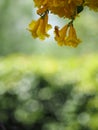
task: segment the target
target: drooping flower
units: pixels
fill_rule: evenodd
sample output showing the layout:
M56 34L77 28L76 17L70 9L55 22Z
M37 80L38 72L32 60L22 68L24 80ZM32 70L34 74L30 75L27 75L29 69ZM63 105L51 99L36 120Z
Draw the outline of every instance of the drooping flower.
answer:
M52 25L48 24L48 14L44 14L46 15L41 17L36 21L33 20L29 25L29 28L28 29L31 33L34 38L38 38L42 40L43 40L47 37L49 37L49 34L47 32L50 28L51 30L51 26Z
M64 43L66 46L77 47L77 45L81 42L80 39L77 38L76 32L74 26L73 28L73 24L68 25L70 26L69 29L68 35L69 36L65 37L65 42Z
M55 31L54 29L55 37L56 42L57 40L58 45L62 46L62 44L63 46L65 41L64 40L66 37L68 26L68 24L66 25L62 28L61 29L60 31L56 25L55 27Z
M34 38L37 38L37 36L36 32L38 28L40 21L40 19L36 20L38 21L32 20L32 21L29 25L28 29L31 33Z

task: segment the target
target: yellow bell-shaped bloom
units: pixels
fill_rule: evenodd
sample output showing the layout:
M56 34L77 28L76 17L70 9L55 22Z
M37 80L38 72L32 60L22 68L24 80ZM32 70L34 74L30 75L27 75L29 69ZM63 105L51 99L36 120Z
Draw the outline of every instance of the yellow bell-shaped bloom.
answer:
M47 37L49 37L49 34L47 34L47 31L52 28L50 24L48 24L48 14L45 14L45 16L41 17L36 21L32 21L29 25L29 28L28 29L31 33L34 38L38 38L37 37L42 40L43 40Z
M32 20L32 21L29 25L28 30L33 34L31 35L35 38L37 38L36 29L37 31L40 21L40 19L36 20L38 21Z
M73 24L68 25L70 26L69 29L68 35L65 39L64 45L65 44L67 46L77 47L77 45L81 42L80 39L77 38L76 32L74 26L73 28Z
M63 44L64 46L64 39L65 39L68 27L68 24L66 25L62 28L61 29L60 31L56 25L55 30L54 32L55 34L55 40L57 41L58 45L62 46Z

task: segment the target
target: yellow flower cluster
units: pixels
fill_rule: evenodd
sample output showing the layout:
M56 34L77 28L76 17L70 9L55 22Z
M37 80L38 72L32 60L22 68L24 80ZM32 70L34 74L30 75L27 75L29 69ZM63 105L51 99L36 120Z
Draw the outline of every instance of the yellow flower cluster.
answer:
M68 46L77 47L77 45L81 42L77 37L76 33L75 28L74 28L72 23L65 25L63 28L62 27L60 31L56 25L55 29L54 33L55 31L55 39L58 43L58 45L63 46L64 45Z
M28 29L32 34L33 37L36 38L38 37L43 40L46 38L44 37L49 37L49 34L47 34L47 31L52 28L50 24L48 24L48 15L46 14L45 16L41 17L36 21L33 20L29 25Z
M95 10L93 11L98 11L98 0L34 0L35 6L38 8L37 13L40 17L39 19L35 21L33 19L29 25L28 29L31 33L34 38L39 38L43 40L47 37L49 37L48 30L52 28L53 27L49 24L48 23L48 16L49 12L58 15L60 17L71 19L69 20L71 21L59 30L59 27L57 26L56 25L54 30L55 38L55 39L60 46L64 46L62 45L75 47L81 42L77 37L76 32L74 27L73 22L78 14L83 11L84 6L88 6L89 8Z

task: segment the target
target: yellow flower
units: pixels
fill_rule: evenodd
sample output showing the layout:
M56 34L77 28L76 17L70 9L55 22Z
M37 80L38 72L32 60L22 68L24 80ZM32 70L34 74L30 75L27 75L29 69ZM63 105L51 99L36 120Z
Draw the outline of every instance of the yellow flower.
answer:
M65 40L64 44L68 46L77 47L77 45L81 42L79 38L78 40L75 29L72 24L68 25L70 26L68 34L68 37L65 38Z
M36 20L38 21L32 20L32 21L29 25L28 30L33 34L31 35L35 38L37 38L36 29L37 31L40 21L40 19Z
M65 25L60 31L56 25L55 28L55 32L54 30L55 36L55 40L59 43L57 44L61 46L64 45L64 39L65 39L68 27L68 23L67 25Z
M50 28L51 30L51 26L52 25L48 24L48 14L45 14L45 16L41 17L36 21L32 21L29 25L28 31L29 30L31 32L33 37L35 38L39 37L39 39L43 40L47 37L49 37L49 33L48 35L47 32Z

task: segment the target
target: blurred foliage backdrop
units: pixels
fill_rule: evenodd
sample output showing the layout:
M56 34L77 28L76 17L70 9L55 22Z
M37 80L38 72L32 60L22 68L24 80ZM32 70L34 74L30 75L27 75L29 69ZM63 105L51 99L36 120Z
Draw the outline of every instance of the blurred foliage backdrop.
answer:
M0 0L0 130L60 130L98 130L98 51L97 53L98 45L98 14L86 8L75 21L75 26L78 35L83 41L77 48L63 47L59 47L53 39L53 37L43 41L33 39L29 33L26 29L29 23L32 19L36 19L36 11L33 4L32 0L24 0L26 1L19 0L15 1L11 0ZM53 24L57 23L62 26L66 21L55 16L51 15L49 21Z

